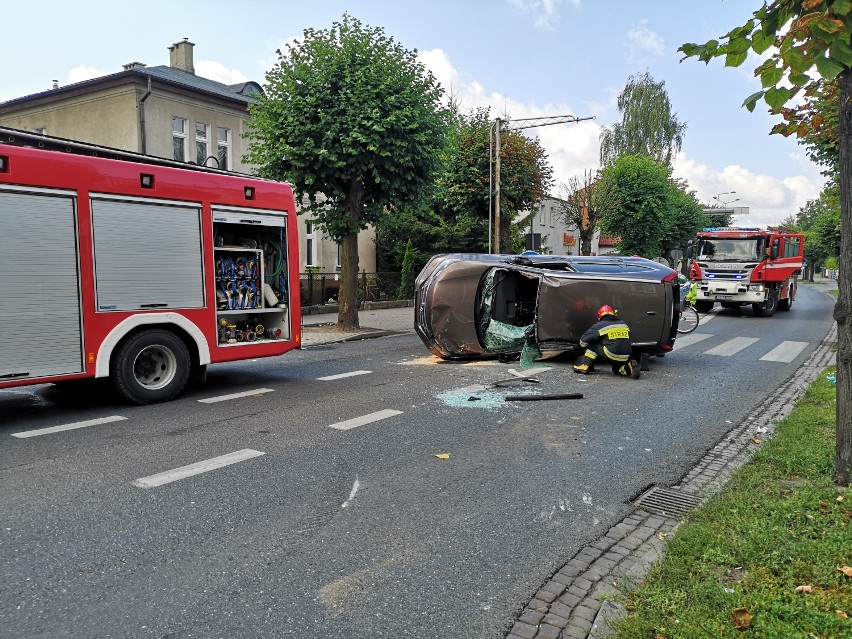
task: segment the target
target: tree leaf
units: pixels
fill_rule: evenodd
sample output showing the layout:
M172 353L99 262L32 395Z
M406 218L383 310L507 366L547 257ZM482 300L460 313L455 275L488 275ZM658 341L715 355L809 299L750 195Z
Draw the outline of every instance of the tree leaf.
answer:
M729 53L726 55L725 66L728 67L737 67L741 65L747 58L747 52L743 52L741 53Z
M789 100L791 96L790 90L782 87L776 87L767 90L764 97L767 104L773 109L778 109L784 105Z
M749 96L744 100L743 105L750 111L748 112L753 112L757 102L759 100L764 96L765 91L759 91Z
M846 67L852 66L852 48L846 43L839 39L835 39L831 44L829 48L829 53L831 58L841 63Z
M834 80L838 75L844 71L845 67L840 63L830 58L821 57L816 60L816 66L818 71L823 78L828 81Z
M764 71L761 75L761 86L765 88L776 86L783 77L783 69L777 66L772 66Z
M751 628L752 616L748 609L744 608L736 608L731 615L731 620L733 627L742 630Z
M759 30L755 32L752 38L752 49L758 54L762 54L774 44L775 38L773 34L765 33Z
M852 10L852 0L835 0L832 5L832 10L834 14L839 15L848 15Z

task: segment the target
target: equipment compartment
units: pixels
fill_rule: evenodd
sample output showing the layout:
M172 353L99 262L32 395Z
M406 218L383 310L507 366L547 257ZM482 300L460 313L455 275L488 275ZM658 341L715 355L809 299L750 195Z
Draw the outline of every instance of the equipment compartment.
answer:
M219 346L228 347L261 342L290 339L288 274L286 248L285 218L230 212L224 215L216 212L214 216L214 265L217 308L217 341Z

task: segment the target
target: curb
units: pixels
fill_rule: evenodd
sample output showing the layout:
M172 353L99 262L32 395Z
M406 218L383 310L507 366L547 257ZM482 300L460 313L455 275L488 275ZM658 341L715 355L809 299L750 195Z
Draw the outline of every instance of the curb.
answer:
M664 556L665 540L682 523L679 517L636 510L610 529L605 535L579 552L541 587L513 624L505 639L600 639L613 633L611 623L627 614L622 606L612 600L619 592L618 581L636 582L644 577L652 565ZM791 412L796 400L814 380L836 357L830 346L837 338L837 325L835 323L806 362L785 382L750 413L741 424L730 430L673 489L705 500L720 490L734 471L750 460L758 447L750 440L756 435L767 440L774 432L775 424Z

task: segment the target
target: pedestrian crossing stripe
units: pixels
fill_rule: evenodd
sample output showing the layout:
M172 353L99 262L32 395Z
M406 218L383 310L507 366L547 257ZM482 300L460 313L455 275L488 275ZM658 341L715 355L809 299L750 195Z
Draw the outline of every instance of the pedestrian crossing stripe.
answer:
M789 341L784 341L761 358L762 361L769 361L789 363L795 359L808 344L807 342Z
M703 353L705 355L728 356L733 355L750 346L759 340L758 338L744 337L735 337Z
M808 346L809 342L791 341L783 341L759 359L762 361L790 363ZM702 353L703 355L726 356L732 356L758 342L760 338L744 337L734 337ZM694 345L714 336L713 334L697 332L678 337L673 350L678 351Z

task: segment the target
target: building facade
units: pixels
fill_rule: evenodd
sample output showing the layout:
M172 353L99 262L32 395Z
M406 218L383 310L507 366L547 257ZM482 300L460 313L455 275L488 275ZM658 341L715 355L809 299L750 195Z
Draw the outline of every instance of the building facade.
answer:
M580 255L580 241L578 227L566 223L559 210L563 200L553 197L546 197L540 202L534 205L531 211L522 212L518 217L518 223L522 224L526 250L535 250L541 253L556 255ZM600 230L596 228L592 242L592 255L616 254L617 238L602 236Z
M64 86L55 82L51 90L0 103L0 126L23 130L238 172L252 173L254 168L243 160L248 148L248 141L243 137L249 126L249 106L263 90L259 84L252 81L228 85L195 75L193 43L185 39L169 47L169 65L148 66L140 62L127 63L120 72ZM312 266L324 271L334 272L339 264L336 243L321 234L309 219L300 216L299 225L301 234L300 271ZM366 230L359 239L361 270L374 271L376 263L374 233Z

